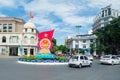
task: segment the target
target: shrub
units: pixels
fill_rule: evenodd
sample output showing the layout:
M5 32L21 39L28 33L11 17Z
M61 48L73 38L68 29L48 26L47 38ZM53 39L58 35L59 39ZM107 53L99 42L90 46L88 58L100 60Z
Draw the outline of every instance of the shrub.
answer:
M41 58L37 58L36 56L22 56L21 58L25 60L41 60Z
M50 59L44 58L46 59L38 58L35 56L22 56L21 59L28 60L52 60L54 59ZM54 60L69 60L69 58L62 56L55 56Z

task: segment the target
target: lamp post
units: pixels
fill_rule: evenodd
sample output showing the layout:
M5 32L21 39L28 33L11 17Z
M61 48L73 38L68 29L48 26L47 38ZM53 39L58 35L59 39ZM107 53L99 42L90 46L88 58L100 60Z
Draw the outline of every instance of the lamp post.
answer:
M78 34L80 34L80 28L83 26L80 25L76 25L78 26L75 26L78 31Z

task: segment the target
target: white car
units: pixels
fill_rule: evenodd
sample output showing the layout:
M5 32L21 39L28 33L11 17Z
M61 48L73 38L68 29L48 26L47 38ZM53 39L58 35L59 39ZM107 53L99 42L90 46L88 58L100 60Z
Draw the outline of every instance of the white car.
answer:
M120 61L120 55L117 55L117 56Z
M89 60L93 61L93 56L91 55L86 55Z
M119 60L119 65L120 63L120 55L117 55L117 57Z
M119 58L118 60L117 56L113 55L104 55L106 56L102 56L100 60L101 63L104 64L109 64L114 65L115 64L119 64Z
M92 61L90 61L85 55L81 55L80 54L76 55L73 55L70 59L68 63L68 66L71 67L77 67L81 68L83 66L87 66L91 67L92 65Z

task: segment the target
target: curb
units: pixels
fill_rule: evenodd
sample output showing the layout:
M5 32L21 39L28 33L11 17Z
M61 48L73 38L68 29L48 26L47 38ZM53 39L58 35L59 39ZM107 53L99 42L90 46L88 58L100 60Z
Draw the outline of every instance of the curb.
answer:
M67 62L63 63L53 62L50 63L46 62L47 63L41 62L42 63L38 62L29 62L17 61L18 63L25 64L38 65L67 65L69 63Z

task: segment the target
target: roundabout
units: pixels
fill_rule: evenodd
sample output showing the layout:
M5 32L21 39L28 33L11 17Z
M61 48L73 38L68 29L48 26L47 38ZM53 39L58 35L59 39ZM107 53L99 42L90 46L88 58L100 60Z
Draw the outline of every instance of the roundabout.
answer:
M50 50L52 49L53 45L52 38L54 30L55 29L47 31L46 31L38 33L38 44L37 42L38 52L36 54L32 55L18 55L20 56L18 60L18 63L24 64L39 65L67 65L68 63L68 57L62 56L58 56L54 54L52 54ZM21 48L21 54L23 50Z

